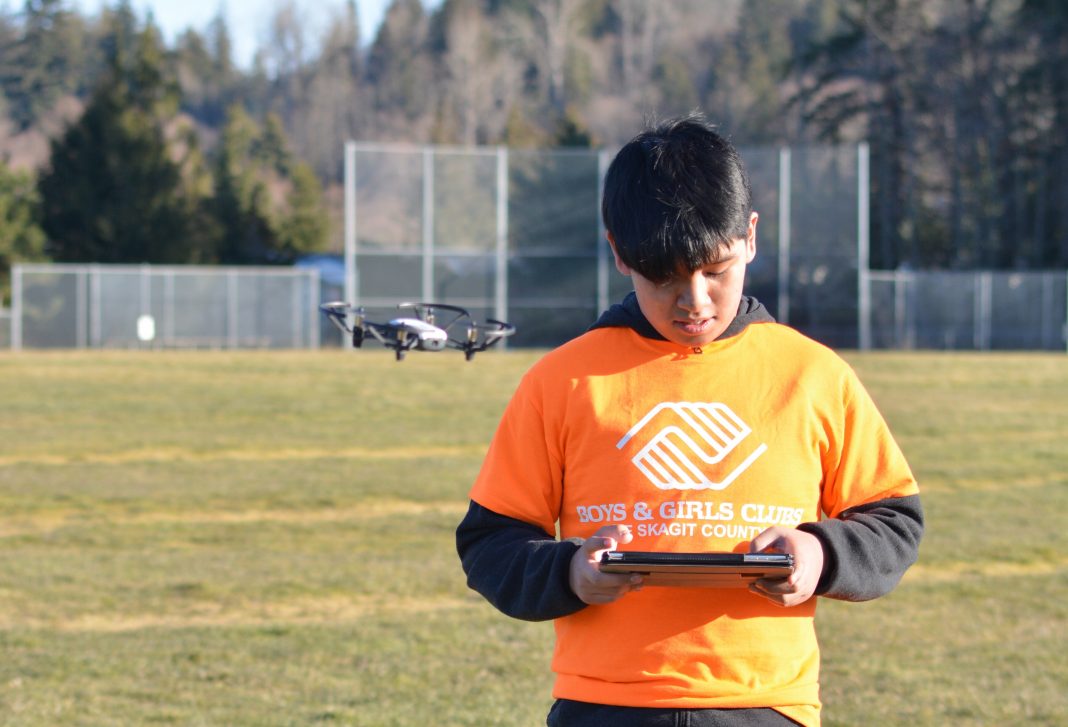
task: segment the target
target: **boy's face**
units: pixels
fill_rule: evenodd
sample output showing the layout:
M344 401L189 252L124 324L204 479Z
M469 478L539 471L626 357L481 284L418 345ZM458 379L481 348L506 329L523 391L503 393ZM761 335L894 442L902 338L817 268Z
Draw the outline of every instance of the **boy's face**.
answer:
M609 233L617 269L623 274L631 277L638 302L642 312L657 331L668 340L689 347L697 347L710 343L721 335L736 316L741 299L746 267L755 257L757 215L754 211L750 218L746 237L733 240L729 248L721 248L717 259L693 271L681 270L667 282L655 283L645 278L622 262L615 250L614 241Z

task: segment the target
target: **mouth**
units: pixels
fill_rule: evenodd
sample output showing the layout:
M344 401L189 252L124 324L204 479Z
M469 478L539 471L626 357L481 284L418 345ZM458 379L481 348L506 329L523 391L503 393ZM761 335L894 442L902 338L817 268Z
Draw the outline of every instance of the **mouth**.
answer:
M685 334L691 336L697 336L702 334L708 330L713 324L715 318L704 318L697 320L676 320L673 325L679 330Z

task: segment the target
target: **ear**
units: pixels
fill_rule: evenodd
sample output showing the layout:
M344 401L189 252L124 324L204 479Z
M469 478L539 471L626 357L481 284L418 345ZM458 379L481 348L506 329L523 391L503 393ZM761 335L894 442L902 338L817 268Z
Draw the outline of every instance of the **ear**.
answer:
M632 272L630 268L622 260L619 255L613 235L610 231L606 231L606 238L612 250L616 268L623 276L631 276Z
M755 257L756 253L756 237L757 225L759 217L755 211L751 213L747 229L746 242L746 264L751 263Z

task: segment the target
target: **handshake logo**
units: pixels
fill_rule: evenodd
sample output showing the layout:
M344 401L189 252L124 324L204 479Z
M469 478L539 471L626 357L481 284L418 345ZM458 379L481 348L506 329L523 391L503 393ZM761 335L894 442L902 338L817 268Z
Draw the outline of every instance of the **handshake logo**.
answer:
M657 487L664 490L724 490L768 449L763 442L725 474L714 480L707 472L727 468L730 464L719 465L748 438L753 430L723 403L666 402L655 407L638 422L617 444L617 449L621 449L637 435L647 429L653 434L632 459L633 464Z

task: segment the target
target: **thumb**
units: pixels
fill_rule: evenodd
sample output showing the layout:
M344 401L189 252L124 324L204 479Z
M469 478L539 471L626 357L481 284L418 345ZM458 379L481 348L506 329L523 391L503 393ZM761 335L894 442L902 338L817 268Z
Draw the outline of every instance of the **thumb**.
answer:
M623 525L606 525L599 529L583 543L583 549L592 554L616 548L618 544L625 544L634 540L629 526Z

